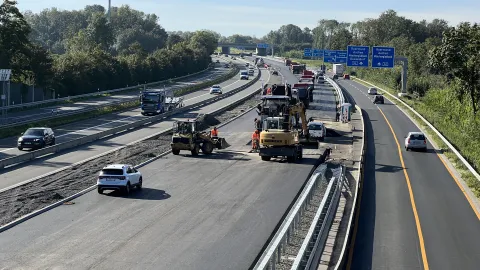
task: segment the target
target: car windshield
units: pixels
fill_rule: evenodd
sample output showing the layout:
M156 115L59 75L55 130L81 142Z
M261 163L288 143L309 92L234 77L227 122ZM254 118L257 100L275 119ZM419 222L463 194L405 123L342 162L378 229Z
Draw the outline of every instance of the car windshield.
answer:
M275 118L273 119L267 119L264 123L264 129L268 130L269 129L280 129L279 119Z
M102 169L101 173L99 174L104 175L123 175L123 169Z
M24 135L37 136L43 136L44 134L44 130L42 129L28 129L24 134Z
M422 134L411 134L410 137L411 140L425 140L425 136Z
M312 124L308 126L309 130L322 130L323 126L322 124Z
M142 100L142 102L147 103L157 103L159 100L159 95L151 94L145 94L147 95L143 95Z
M220 88L220 86L212 86L212 88Z

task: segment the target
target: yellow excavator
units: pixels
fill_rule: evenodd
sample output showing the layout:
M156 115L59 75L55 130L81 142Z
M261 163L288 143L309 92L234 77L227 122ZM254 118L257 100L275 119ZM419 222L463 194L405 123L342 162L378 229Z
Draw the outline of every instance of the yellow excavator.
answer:
M277 157L286 157L288 162L295 162L303 158L303 147L300 142L300 138L309 136L304 104L300 101L299 103L285 107L285 111L282 116L270 117L265 118L263 122L262 132L260 134L260 143L259 154L262 160L267 161ZM298 124L299 116L301 119L301 130L298 129Z

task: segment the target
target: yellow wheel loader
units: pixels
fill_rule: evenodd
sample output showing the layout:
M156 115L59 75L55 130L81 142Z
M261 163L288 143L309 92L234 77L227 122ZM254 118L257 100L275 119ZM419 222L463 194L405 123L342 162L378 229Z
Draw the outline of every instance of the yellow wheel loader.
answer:
M211 138L209 133L199 131L199 123L195 120L188 120L186 121L176 121L173 125L173 132L171 144L171 150L174 155L178 155L182 149L183 150L190 151L193 156L197 156L201 150L203 154L208 155L212 153L215 148L220 149L229 147L224 138L216 137Z
M273 157L286 157L288 162L295 162L303 158L303 147L300 142L300 138L309 136L308 132L306 115L305 114L305 106L300 102L296 104L286 107L283 116L270 117L264 118L262 131L260 134L260 145L259 154L264 161L268 161ZM301 118L302 126L301 130L297 130L299 116Z

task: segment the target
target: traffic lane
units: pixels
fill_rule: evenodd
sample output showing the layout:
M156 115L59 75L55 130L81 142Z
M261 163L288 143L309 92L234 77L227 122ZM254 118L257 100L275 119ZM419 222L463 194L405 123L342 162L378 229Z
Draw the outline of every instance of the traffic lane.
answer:
M158 269L247 269L259 253L292 201L300 190L312 167L311 160L306 159L303 164L272 162L262 162L258 155L246 153L250 147L245 144L249 141L250 131L232 133L225 138L233 145L208 157L175 156L169 155L140 169L144 176L144 190L133 193L130 197L101 195L91 192L74 200L72 205L58 207L0 234L0 257L5 268L23 267L32 268L89 268L104 269L121 268ZM238 121L250 122L250 118L233 122L221 129L228 131L242 125ZM256 167L262 170L250 170Z
M407 170L412 182L412 186L422 227L429 264L432 269L477 269L480 262L479 252L480 248L480 223L478 218L464 194L446 168L431 145L428 144L429 151L427 153L402 150ZM404 114L395 106L385 106L379 105L392 126L400 142L404 147L404 137L411 131L419 131L418 127Z
M353 253L353 259L351 263L351 269L423 269L422 261L414 216L412 210L408 189L394 138L385 120L379 111L365 96L348 85L341 85L348 91L363 110L367 145L364 168L364 177L359 219L357 225L357 230Z
M145 118L146 116L140 114L141 110L137 108L119 113L109 114L99 118L90 119L65 126L54 130L56 137L56 142L59 143L66 142L122 125L134 122ZM0 144L3 148L0 148L0 159L1 159L25 153L26 152L16 149L17 137L11 137L9 138L1 139ZM205 89L193 92L185 96L184 104L187 106L201 101L210 98L209 88L205 88ZM226 93L242 85L248 82L239 80L238 76L234 76L234 77L220 84Z
M188 112L170 117L158 123L115 136L110 137L67 150L63 152L47 156L13 167L3 169L0 175L0 190L30 179L44 175L71 165L94 156L98 155L159 132L170 129L175 119L191 119L197 117L198 115L212 112L220 107L227 105L257 90L261 87L261 82L259 81L253 85L246 89L234 95L211 104ZM267 82L270 75L263 72L261 76Z
M13 123L21 121L32 121L38 118L50 116L54 109L58 114L69 113L73 111L84 109L88 107L99 106L104 106L111 103L123 100L129 100L138 96L139 90L135 90L128 93L118 94L113 95L113 96L93 98L80 101L74 103L57 106L53 106L17 112L9 113L6 121L9 123ZM186 86L197 83L217 77L228 72L228 69L222 68L217 68L217 69L185 79L175 83L168 87L173 89Z

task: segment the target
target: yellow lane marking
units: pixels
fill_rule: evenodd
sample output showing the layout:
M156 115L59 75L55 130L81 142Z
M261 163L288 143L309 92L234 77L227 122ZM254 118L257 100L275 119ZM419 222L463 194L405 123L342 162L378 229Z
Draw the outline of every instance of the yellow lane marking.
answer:
M410 199L411 204L414 216L417 229L422 258L424 269L427 270L429 269L429 267L425 247L419 216L417 210L409 176L407 172L405 164L403 158L401 147L393 129L393 128L385 115L382 110L378 108L380 112L383 116L386 122L389 127L397 145L397 148L401 163L405 177L408 188Z
M445 167L456 183L459 188L462 192L469 203L471 207L475 213L478 219L480 220L480 214L469 196L463 187L460 182L448 166L442 157L437 152L437 155L438 157Z

